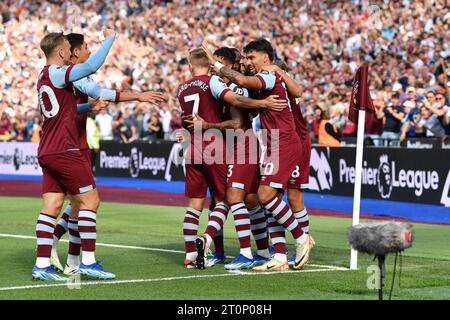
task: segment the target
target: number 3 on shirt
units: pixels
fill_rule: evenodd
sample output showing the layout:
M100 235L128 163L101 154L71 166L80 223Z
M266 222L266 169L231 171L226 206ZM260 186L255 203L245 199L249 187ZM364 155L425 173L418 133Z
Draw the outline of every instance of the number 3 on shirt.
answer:
M38 96L39 98L39 105L41 109L42 113L45 117L46 118L51 118L57 115L59 111L60 107L58 101L54 92L52 88L48 86L44 85L40 87ZM47 109L44 102L43 97L43 93L46 93L49 99L51 105L51 109L49 112Z
M200 101L200 97L198 93L190 95L184 97L184 101L187 102L193 101L194 103L192 113L195 119L195 114L198 113L199 105Z

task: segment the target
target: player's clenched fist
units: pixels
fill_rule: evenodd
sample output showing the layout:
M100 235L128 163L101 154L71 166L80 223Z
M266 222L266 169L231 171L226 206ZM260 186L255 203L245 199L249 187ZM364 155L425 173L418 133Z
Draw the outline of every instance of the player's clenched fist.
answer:
M109 28L106 28L103 32L105 38L111 36L115 37L116 33L113 29Z

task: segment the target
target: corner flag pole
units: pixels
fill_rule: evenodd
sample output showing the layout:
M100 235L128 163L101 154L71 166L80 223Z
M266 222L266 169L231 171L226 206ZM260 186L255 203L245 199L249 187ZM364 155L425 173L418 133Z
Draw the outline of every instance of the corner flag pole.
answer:
M368 63L365 63L356 71L353 83L352 95L350 103L348 116L349 120L356 124L357 122L357 145L356 150L355 173L354 191L353 214L352 226L359 224L360 216L361 189L362 181L362 168L364 144L364 136L366 116L366 111L375 112L368 85ZM352 248L351 250L350 265L351 270L357 270L357 252ZM357 109L359 113L355 113Z
M354 191L353 214L353 219L352 226L359 224L360 216L361 185L362 175L362 164L363 160L364 140L365 118L365 110L358 109L358 118L357 141L356 153L355 174ZM350 270L356 270L357 266L358 252L353 248L351 249L350 266Z

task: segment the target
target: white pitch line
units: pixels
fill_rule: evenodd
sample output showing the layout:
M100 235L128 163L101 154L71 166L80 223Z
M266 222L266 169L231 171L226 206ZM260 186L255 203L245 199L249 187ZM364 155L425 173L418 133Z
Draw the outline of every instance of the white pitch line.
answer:
M116 284L139 283L159 282L164 281L184 280L204 278L231 277L229 276L258 276L263 275L290 274L297 272L300 273L325 272L336 271L347 271L350 269L338 269L334 270L330 269L311 269L309 270L305 270L297 271L293 270L287 271L283 271L257 272L253 272L235 271L221 274L205 275L184 276L176 277L141 279L120 280L106 281L98 281L74 283L63 283L51 284L33 285L9 287L1 287L0 291L7 291L31 289L43 288L58 287L73 287L77 285L83 286L100 285L112 285Z
M147 247L136 246L122 245L114 244L100 243L96 243L96 246L101 246L105 247L118 248L126 249L141 250L159 252L175 253L184 254L184 251L167 249ZM343 267L328 265L311 264L307 264L307 266L324 268L332 270L347 270L347 268ZM33 236L18 235L10 234L0 234L0 237L11 238L27 239L31 239L35 240L36 238ZM68 242L70 241L61 238L60 242ZM227 256L227 258L234 258L234 256Z

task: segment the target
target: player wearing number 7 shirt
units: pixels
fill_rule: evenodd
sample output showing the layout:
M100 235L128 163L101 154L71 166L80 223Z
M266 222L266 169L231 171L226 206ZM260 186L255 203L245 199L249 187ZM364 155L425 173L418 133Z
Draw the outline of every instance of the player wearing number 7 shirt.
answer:
M232 261L224 266L227 270L249 269L254 266L263 264L269 260L268 239L266 230L264 209L260 206L256 195L259 184L259 151L257 139L253 132L252 121L254 110L250 109L238 109L224 104L224 114L223 121L219 123L207 123L197 114L197 120L185 120L192 125L200 124L203 129L219 129L227 133L227 152L233 151L233 157L227 157L228 168L226 196L227 202L230 206L239 240L240 252ZM224 65L234 68L236 59L236 50L228 47L221 47L214 52L214 56ZM234 93L249 97L247 89L238 87L226 78L222 79ZM251 234L253 230L258 250L256 256L251 253ZM217 252L212 258L208 260L208 265L212 264L217 256ZM251 220L258 223L252 224L259 227L251 228ZM214 244L217 248L217 235L214 239ZM230 133L236 136L235 140Z
M304 233L294 216L289 206L282 199L281 195L286 189L291 175L300 159L300 140L295 131L295 125L290 107L278 113L268 110L259 111L262 127L267 131L267 149L261 172L261 179L258 194L259 199L265 208L280 225L291 232L296 242L296 259L294 265L294 269L301 269L307 262L312 245L312 239L308 234ZM252 90L259 90L260 99L275 94L284 99L288 99L288 95L284 81L278 73L268 71L264 69L273 63L273 47L266 39L258 39L249 43L244 49L248 69L258 74L254 76L245 76L238 72L224 66L215 60L213 56L209 54L210 60L221 73L239 86ZM275 253L274 257L266 264L253 268L254 271L285 270L289 269L285 248L284 238L278 243L276 238L271 237L274 245Z
M39 75L37 86L39 106L44 119L42 137L38 150L38 160L43 172L43 205L36 226L37 248L37 256L36 263L32 270L32 277L36 279L45 280L66 281L67 279L60 276L50 264L50 258L56 219L62 207L66 193L70 194L74 201L78 202L80 207L80 216L84 217L83 226L87 227L80 234L81 242L95 249L96 229L96 212L99 202L98 195L89 163L80 151L77 124L77 99L74 92L73 82L95 73L103 64L115 38L115 32L111 30L104 30L105 39L100 49L85 62L81 64L68 66L71 56L70 45L63 33L49 33L41 41L40 46L46 57L47 63ZM106 278L115 278L114 274L105 271L98 263L94 262L91 266L95 266ZM93 251L87 255L94 255Z
M213 159L203 157L204 152L212 142L203 139L198 144L195 140L195 133L191 134L190 144L185 157L186 176L185 195L189 198L189 202L183 225L186 252L185 267L205 269L205 253L209 252L210 245L216 233L223 227L228 213L229 207L225 200L227 167L223 157L217 154L225 155L225 147L221 131L215 130L215 138L214 143L221 145L222 150L213 155ZM223 80L216 76L209 75L210 65L206 53L199 47L191 51L189 55L189 66L193 77L179 86L178 91L178 100L185 115L198 115L208 123L218 123L222 121L222 107L219 101L222 100L231 106L245 108L285 108L286 100L282 101L270 96L263 100L255 100L237 95L227 87ZM203 236L197 239L198 225L208 186L217 204L208 219L208 226Z

